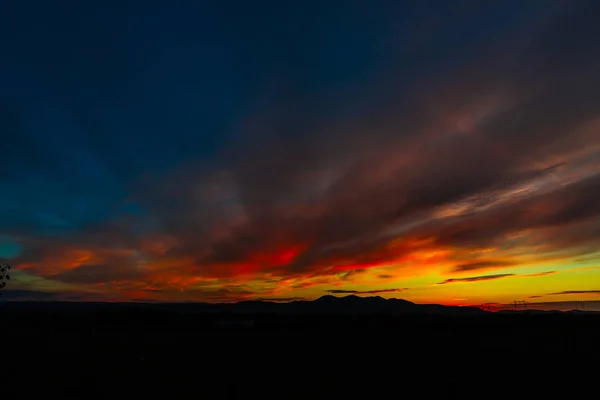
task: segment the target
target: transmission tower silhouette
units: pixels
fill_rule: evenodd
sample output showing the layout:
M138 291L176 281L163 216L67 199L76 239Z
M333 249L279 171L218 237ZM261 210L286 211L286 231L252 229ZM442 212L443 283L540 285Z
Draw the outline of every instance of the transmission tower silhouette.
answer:
M527 311L527 304L525 300L514 300L513 304L515 313L517 310L518 312L518 307L521 306L523 307L523 310Z
M480 308L486 311L494 312L497 311L497 307L496 303L482 303L480 306Z

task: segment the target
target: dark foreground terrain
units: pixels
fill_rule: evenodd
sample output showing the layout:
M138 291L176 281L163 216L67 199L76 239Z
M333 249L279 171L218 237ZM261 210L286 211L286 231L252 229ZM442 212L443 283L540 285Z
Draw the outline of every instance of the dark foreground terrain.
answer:
M600 315L578 313L548 313L544 314L475 312L462 315L435 313L429 315L372 313L352 314L298 314L235 312L224 310L213 312L194 312L193 306L185 305L178 309L158 306L106 305L85 306L52 304L5 303L0 308L0 337L2 348L3 394L13 393L23 398L70 396L74 398L268 398L286 399L389 398L533 398L589 395L596 392L600 343Z

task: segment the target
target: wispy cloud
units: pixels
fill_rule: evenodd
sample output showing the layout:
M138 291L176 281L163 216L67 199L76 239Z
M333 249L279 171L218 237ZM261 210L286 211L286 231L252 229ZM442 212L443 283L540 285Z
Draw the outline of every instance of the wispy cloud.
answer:
M467 282L485 281L488 280L499 279L509 277L519 277L524 278L539 277L543 276L552 275L556 273L556 271L547 271L543 272L521 275L512 273L506 274L500 274L477 276L473 277L459 278L455 278L447 279L437 284L441 284Z
M439 285L444 284L455 283L472 282L492 280L500 279L508 277L515 276L515 274L496 274L494 275L488 275L472 277L460 278L453 278L447 279L441 282L437 283Z
M478 261L466 263L458 264L453 267L452 272L467 272L477 270L486 269L499 268L513 266L517 265L517 262L513 261L503 260L486 260L484 261Z
M544 276L553 275L557 273L557 271L547 271L543 272L529 274L523 275L521 276L525 277L539 277Z
M569 291L556 292L552 293L548 293L548 295L599 295L600 297L600 290L567 290Z

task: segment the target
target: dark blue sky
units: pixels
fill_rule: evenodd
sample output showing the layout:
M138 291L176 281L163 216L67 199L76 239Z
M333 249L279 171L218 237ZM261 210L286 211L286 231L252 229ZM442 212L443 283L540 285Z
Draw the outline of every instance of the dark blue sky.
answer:
M404 73L395 75L407 86L461 62L471 49L479 51L483 42L503 37L497 31L524 18L525 7L517 2L504 3L464 2L464 8L444 1L431 2L331 1L324 2L238 1L64 1L54 2L22 0L3 3L0 9L1 62L0 67L0 119L4 160L1 171L3 192L11 194L0 199L0 226L66 228L101 219L118 210L127 193L128 184L142 175L163 170L191 160L211 161L229 136L237 132L244 119L285 100L293 102L329 94L327 108L342 108L347 99L345 94L357 85L369 85L385 69L402 68ZM535 2L527 2L527 8L535 8Z
M30 273L48 278L32 266L44 264L52 247L112 249L116 244L133 249L158 238L176 243L166 252L193 260L194 268L248 258L252 249L271 246L264 237L315 245L293 271L316 265L328 247L360 238L363 247L382 228L373 222L422 217L421 212L517 181L535 169L570 157L545 148L546 142L559 144L558 133L575 130L597 110L594 69L598 63L594 17L598 9L594 1L377 1L74 1L4 1L0 6L0 141L3 157L0 172L0 255L31 266ZM455 135L478 126L484 133L464 142ZM95 262L120 271L122 261L99 256ZM562 151L581 147L581 140L560 144ZM109 232L117 237L109 240L101 232Z

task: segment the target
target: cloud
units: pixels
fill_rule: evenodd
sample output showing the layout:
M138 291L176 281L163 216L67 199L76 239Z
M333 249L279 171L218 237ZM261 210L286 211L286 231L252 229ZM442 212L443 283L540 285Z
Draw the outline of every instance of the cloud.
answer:
M535 273L523 275L523 277L536 277L552 275L557 273L557 271L547 271L543 272Z
M578 26L554 16L529 45L536 49L532 54L528 46L514 54L516 63L510 64L504 77L512 86L509 94L495 84L497 69L468 78L461 69L457 92L466 86L474 88L467 96L455 97L446 93L452 86L445 82L429 82L425 91L439 94L439 98L431 100L436 106L416 100L411 106L397 98L398 109L383 107L375 127L371 119L352 121L352 129L346 121L328 120L322 115L307 118L311 105L301 104L283 115L267 118L248 126L249 147L241 147L228 177L221 181L220 188L230 188L230 207L239 206L240 218L227 235L202 249L192 244L200 265L218 265L223 274L232 264L256 259L256 269L283 267L282 274L301 274L323 269L327 265L376 265L392 261L413 249L390 249L383 236L387 230L428 217L434 209L473 196L478 196L478 212L443 221L429 220L427 231L413 233L436 238L437 244L464 246L494 240L517 230L547 226L561 226L599 214L597 178L593 177L550 194L543 194L487 210L482 206L494 201L512 186L538 181L558 170L552 164L536 168L531 166L531 159L565 156L590 137L581 126L595 119L594 97L597 79L591 75L581 78L575 62L584 61L583 54L573 53L571 60L563 59L555 67L573 74L559 75L544 62L557 53L546 37L554 37L554 24L564 29L569 40L592 44ZM444 120L433 110L442 109L455 110L449 100L464 107L465 118L474 120L473 132L459 132L454 120ZM275 265L277 254L300 242L305 248L285 266ZM481 100L498 95L486 111L480 111ZM276 130L299 132L289 136L259 132ZM545 213L542 206L554 200L557 208ZM591 24L589 17L575 9L574 15ZM584 62L600 65L595 53ZM562 134L565 129L572 131L567 143ZM370 131L369 141L364 141L363 131ZM533 67L539 68L540 75L529 73ZM410 94L419 99L425 95L417 92ZM182 181L177 188L190 188Z
M570 290L566 291L552 293L548 293L548 295L575 295L579 294L588 295L600 295L600 290Z
M515 274L497 274L493 275L488 275L472 277L462 278L455 278L447 279L441 282L437 283L439 285L444 284L455 283L468 282L472 282L492 280L500 279L508 277L515 276Z
M89 284L105 282L113 280L130 280L139 279L142 275L139 270L137 270L126 265L112 264L107 264L103 265L83 265L48 277L51 279L68 283L78 283Z
M510 244L524 248L535 247L538 252L551 252L557 250L568 250L582 253L595 252L594 246L597 242L598 227L597 222L600 215L600 175L593 175L573 183L508 201L485 209L427 222L415 230L413 234L424 237L434 237L439 246L453 246L465 248L482 247L494 244L505 246ZM518 232L529 232L516 240Z
M532 295L534 296L529 296L526 298L531 299L541 298L545 296L540 295Z
M366 269L354 269L343 273L340 277L340 279L347 281L347 280L351 280L357 277L358 274L359 276L365 273L366 271Z
M391 289L369 290L366 291L352 290L334 289L326 290L327 293L334 294L354 294L358 295L371 294L397 293L409 290L408 288L395 288Z
M546 271L544 272L536 273L521 275L512 273L508 274L499 274L479 276L474 277L460 278L455 278L447 279L443 281L438 283L439 284L455 283L466 282L472 282L490 280L499 279L509 277L521 277L525 278L532 277L538 277L550 275L557 273L557 271Z
M463 272L484 269L499 268L511 266L515 266L517 263L513 261L497 260L486 260L484 261L479 261L460 264L453 267L452 272Z
M585 257L581 257L576 259L575 261L578 262L582 263L594 261L600 261L600 255L596 254L592 254Z
M72 301L76 302L83 301L108 301L115 300L108 296L96 293L69 291L65 292L50 292L34 290L14 289L7 289L2 291L1 295L3 300L12 301Z

